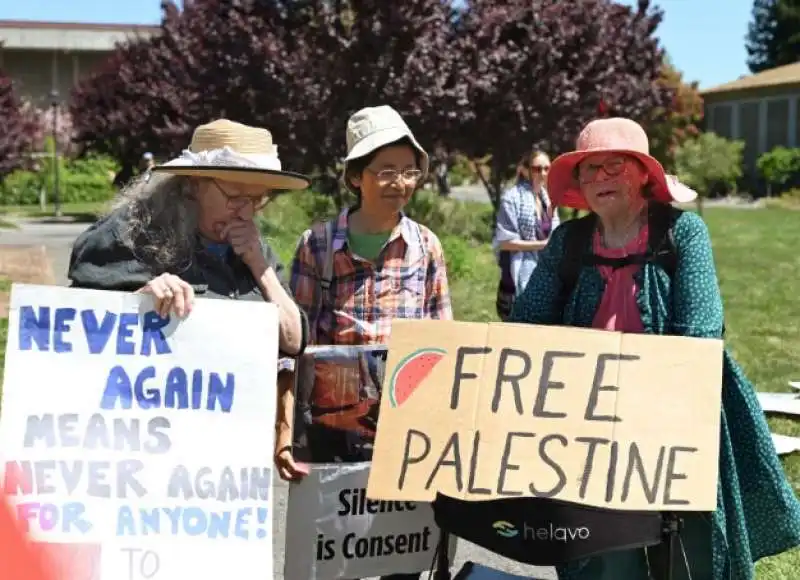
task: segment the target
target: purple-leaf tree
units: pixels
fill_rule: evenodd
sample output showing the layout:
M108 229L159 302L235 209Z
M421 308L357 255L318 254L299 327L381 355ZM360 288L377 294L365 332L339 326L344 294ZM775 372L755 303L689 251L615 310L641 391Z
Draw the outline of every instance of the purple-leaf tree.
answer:
M491 174L482 177L492 202L497 204L505 179L522 154L534 147L539 147L554 155L571 148L581 127L601 111L646 122L654 108L668 106L670 94L658 81L664 54L654 34L662 15L643 0L634 9L608 0L472 0L458 18L454 48L458 54L450 75L468 82L467 99L449 102L444 107L457 114L458 122L451 125L450 143L473 158L491 154Z
M191 129L187 113L197 93L189 82L191 77L183 68L183 54L171 52L181 41L176 38L176 31L180 26L180 16L173 4L165 4L161 32L151 37L139 37L119 45L109 58L90 76L85 79L73 90L70 107L75 133L75 141L83 148L114 156L123 166L123 171L131 171L145 151L150 151L157 155L166 156L185 145Z
M347 118L362 107L388 104L399 110L426 149L432 149L434 140L446 133L445 122L452 113L440 107L446 96L451 103L465 97L466 84L448 73L457 54L449 48L453 37L452 20L453 10L449 3L441 0L406 0L402 2L387 2L383 0L363 0L339 1L311 0L307 2L285 2L288 18L302 31L303 41L298 47L298 84L294 86L293 111L297 118L295 138L305 170L314 170L327 184L329 191L337 191L341 160L346 153L345 134Z
M25 108L19 98L15 95L11 78L0 70L0 180L13 171L25 165L28 158L28 154L32 152L37 126L35 116Z
M49 140L54 138L59 154L65 156L72 156L75 152L76 147L73 141L74 135L74 129L71 115L67 107L60 105L56 108L51 107L39 108L27 101L23 106L25 112L35 120L36 127L33 142L34 149L42 153L49 150L47 144Z
M197 0L185 3L182 12L171 2L164 2L161 30L156 35L120 45L102 69L82 83L74 93L71 108L77 131L76 139L87 147L109 153L125 164L135 164L143 152L150 151L160 158L176 155L189 144L194 128L220 117L271 129L281 157L292 156L294 118L291 87L298 82L291 68L296 59L281 39L286 33L276 4L251 0Z

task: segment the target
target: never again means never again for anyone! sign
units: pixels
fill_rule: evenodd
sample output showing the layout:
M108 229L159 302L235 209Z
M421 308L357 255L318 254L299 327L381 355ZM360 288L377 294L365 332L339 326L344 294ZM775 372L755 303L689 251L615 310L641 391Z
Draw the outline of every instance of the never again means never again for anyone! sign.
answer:
M393 326L368 492L370 499L432 501L437 492L460 499L485 500L514 497L551 498L595 507L627 510L714 511L716 503L723 344L721 340L619 333L589 329L515 324L396 320Z
M59 561L63 578L87 580L148 579L164 580L272 577L272 450L278 344L278 314L275 305L200 299L186 319L163 319L155 314L151 297L129 293L13 285L0 428L0 475L17 518L50 559Z

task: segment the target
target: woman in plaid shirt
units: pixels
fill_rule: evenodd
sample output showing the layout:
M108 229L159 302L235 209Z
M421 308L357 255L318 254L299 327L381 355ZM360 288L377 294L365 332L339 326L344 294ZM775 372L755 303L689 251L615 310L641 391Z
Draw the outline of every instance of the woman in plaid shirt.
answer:
M302 235L293 261L290 285L297 303L308 315L311 345L361 345L384 344L388 341L392 320L396 318L433 319L452 319L452 315L444 256L440 241L429 229L405 216L402 211L429 172L429 158L399 114L389 106L363 108L349 119L346 136L348 153L345 161L344 178L346 186L358 196L357 206L342 211L333 221L315 225ZM290 381L283 379L276 440L276 465L283 479L296 480L304 475L292 456L292 411L295 403ZM328 429L314 438L309 428L309 445L315 462L340 461L369 461L371 450L351 450L344 440L347 432ZM302 380L298 386L299 398L310 397L313 380ZM418 578L418 574L389 576L389 578Z

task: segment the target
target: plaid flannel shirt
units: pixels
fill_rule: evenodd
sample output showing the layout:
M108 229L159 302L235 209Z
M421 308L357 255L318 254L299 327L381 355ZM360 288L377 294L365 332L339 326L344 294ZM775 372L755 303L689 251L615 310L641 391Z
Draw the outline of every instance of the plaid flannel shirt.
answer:
M323 305L321 283L327 251L324 223L316 224L304 233L299 243L292 266L290 285L296 301L308 316L311 344L359 345L364 344L385 344L388 340L392 319L452 319L452 315L444 254L439 240L433 232L403 215L374 263L352 253L347 242L348 210L343 210L335 220L332 234L333 260L333 279L328 295L329 303Z

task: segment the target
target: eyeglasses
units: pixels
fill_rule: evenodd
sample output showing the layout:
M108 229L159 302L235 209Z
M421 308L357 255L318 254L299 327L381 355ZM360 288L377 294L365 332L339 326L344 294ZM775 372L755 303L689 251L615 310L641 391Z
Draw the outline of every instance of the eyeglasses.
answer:
M549 165L544 166L536 165L532 165L530 168L533 172L538 173L543 173L549 171L550 167Z
M225 199L227 209L234 210L240 209L249 203L253 206L254 211L259 211L264 208L271 199L271 195L269 192L259 195L230 195L216 180L212 180L215 185Z
M576 169L577 177L580 183L588 183L592 181L597 177L598 171L602 168L606 175L611 176L616 176L620 174L624 168L626 159L622 157L613 157L605 160L601 163L594 163L582 162Z
M406 169L402 170L390 169L384 169L377 172L371 169L367 168L372 173L376 176L379 182L384 183L394 183L400 176L407 183L415 183L420 179L423 173L420 169Z

